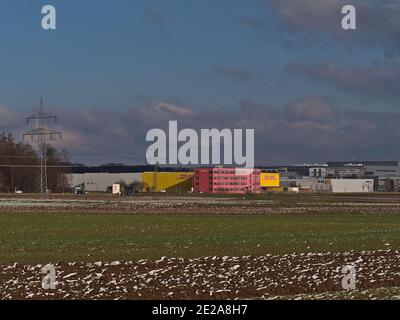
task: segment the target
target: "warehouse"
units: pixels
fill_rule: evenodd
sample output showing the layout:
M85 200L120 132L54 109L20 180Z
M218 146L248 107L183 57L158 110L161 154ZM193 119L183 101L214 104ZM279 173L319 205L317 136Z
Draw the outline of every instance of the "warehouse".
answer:
M141 177L140 173L84 173L80 174L71 174L69 178L70 180L70 185L73 187L83 186L83 189L88 192L110 192L113 184L117 183L121 183L130 184L136 181L140 181Z
M94 166L87 166L81 165L73 167L68 177L71 188L78 189L83 189L88 192L111 192L112 184L124 182L127 185L134 183L141 184L143 177L142 172L150 172L155 170L154 166L141 165L106 164L108 165ZM179 171L169 166L168 168L157 168L161 171L168 173ZM185 169L181 169L183 174L190 173L190 171L186 172ZM159 191L163 190L163 185L159 190ZM188 189L192 188L191 184Z
M141 179L144 190L142 191L151 192L158 192L181 193L187 193L192 191L193 187L193 172L145 172L141 174Z
M295 178L283 177L280 182L281 186L284 190L302 192L314 192L351 193L355 193L374 192L374 179L328 179L308 177L299 177Z
M336 175L338 177L347 177L351 175L356 176L371 176L378 177L393 176L400 175L400 169L398 161L355 161L351 162L327 162L329 169L328 174L332 175Z
M374 183L373 179L328 179L329 183L330 183L331 191L334 193L356 193L373 192L374 190Z
M300 192L329 192L330 188L324 179L320 179L311 177L281 177L280 184L283 190Z

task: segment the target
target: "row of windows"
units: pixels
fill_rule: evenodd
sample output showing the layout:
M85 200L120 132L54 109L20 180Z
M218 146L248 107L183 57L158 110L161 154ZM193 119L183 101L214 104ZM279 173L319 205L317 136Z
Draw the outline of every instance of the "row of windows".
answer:
M213 174L234 174L236 170L229 170L231 171L222 170L222 171L220 170L216 171L210 170L209 169L208 174L212 175ZM203 173L205 173L204 171Z
M232 176L226 177L228 176L216 177L210 176L209 175L208 180L218 180L216 181L225 180L237 180L244 181L248 180L248 177L244 176ZM260 177L258 176L253 176L249 179L255 181L259 181L260 179ZM200 178L196 176L195 179L197 181L201 180L200 179Z
M223 171L213 171L212 173L212 171L209 173L218 174L234 174L235 172L235 170L226 171L222 170Z
M245 182L225 181L210 181L209 180L208 185L244 185L248 186L252 185L256 186L260 186L260 184L258 183ZM197 186L204 185L203 183L195 182L194 181L194 185Z
M260 189L252 188L254 189L248 188L213 188L215 189L210 188L209 191L218 191L216 192L221 191L245 191L258 190Z
M228 177L224 176L220 177L215 177L215 176L213 177L209 177L209 180L247 180L247 177L239 176L234 176Z
M232 187L222 187L214 188L210 187L208 188L208 192L239 192L252 191L256 191L254 192L260 191L260 188L254 187L252 188L239 186L234 188ZM199 190L200 190L198 186L195 187L195 192L199 192Z
M213 182L215 183L211 182L210 181L209 185L226 185L237 186L241 186L245 185L243 183L231 182L230 183L228 182L223 183Z

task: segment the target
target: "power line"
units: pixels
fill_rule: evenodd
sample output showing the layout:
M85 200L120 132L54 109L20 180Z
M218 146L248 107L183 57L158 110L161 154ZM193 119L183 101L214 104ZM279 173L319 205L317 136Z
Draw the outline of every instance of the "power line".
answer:
M29 125L32 121L36 122L36 129L23 134L23 140L26 141L29 137L31 142L37 140L40 158L40 191L43 199L44 198L48 188L47 187L47 140L56 140L58 137L61 141L62 134L59 132L48 129L45 125L46 120L51 120L57 123L57 117L50 114L44 113L43 97L41 97L39 109L38 113L31 116L27 118L27 124Z
M139 154L130 153L132 154L121 153L114 153L112 154L96 154L78 155L80 154L73 155L73 157L78 158L88 158L101 157L105 158L110 157L116 158L114 157L134 157L139 155ZM34 156L25 156L5 155L1 155L0 153L0 158L21 158L32 159L36 159L36 157Z
M88 169L92 168L96 168L104 166L109 167L116 167L127 166L131 166L133 165L115 164L106 165L108 164L104 165L96 166L74 165L48 165L45 167L50 168L88 168ZM39 168L42 166L38 165L14 165L10 164L12 165L0 165L0 167L4 167L11 168L15 167L16 168ZM146 165L138 165L141 166L148 166Z
M41 168L41 165L0 165L0 167L15 168ZM64 166L58 165L56 166L46 165L46 168L80 168L85 168L87 167L79 166Z
M22 156L6 155L0 155L0 158L18 158L31 159L35 159L38 157L34 156Z

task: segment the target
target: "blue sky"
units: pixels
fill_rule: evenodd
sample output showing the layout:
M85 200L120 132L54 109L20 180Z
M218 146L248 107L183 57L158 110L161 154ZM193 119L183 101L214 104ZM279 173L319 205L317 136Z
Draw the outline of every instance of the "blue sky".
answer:
M1 55L1 84L0 93L3 104L19 108L33 105L39 93L46 95L48 103L71 108L114 106L120 108L131 108L138 96L165 97L180 97L186 102L198 108L208 104L221 104L234 107L242 96L250 96L256 99L269 99L280 104L303 93L316 91L316 86L286 75L282 70L287 63L293 60L306 61L333 59L346 63L361 62L367 63L381 56L379 50L367 51L363 50L351 51L344 47L339 49L331 40L318 36L324 49L301 46L286 48L281 39L286 31L277 21L276 15L260 1L236 0L169 0L165 1L119 0L51 1L57 10L58 28L55 32L44 32L40 26L42 5L49 2L26 0L5 0L0 3L1 34L3 43ZM243 83L228 81L215 72L214 66L225 66L235 69L245 69L258 74L258 81ZM247 19L262 19L268 23L265 32L257 32L239 22ZM317 89L333 95L331 90L322 87ZM278 92L284 86L285 96Z
M262 37L239 26L236 20L243 16L255 16L260 9L260 4L243 1L161 1L157 2L120 0L53 1L57 9L58 29L54 32L44 32L40 27L40 9L46 1L1 1L0 7L2 26L0 36L7 45L2 50L1 96L4 104L20 107L32 105L39 92L43 92L51 103L76 108L84 106L103 107L115 105L121 108L131 107L136 97L144 95L159 97L178 96L200 107L205 103L237 100L231 95L232 87L223 83L214 70L214 65L225 64L258 69L262 63L267 67L271 56L281 60L281 52ZM252 88L243 88L244 92L258 92ZM19 94L22 86L25 94Z
M168 112L175 110L164 106L172 104L191 111L191 118L182 119L183 123L193 123L198 115L222 110L233 113L232 122L213 123L217 127L223 125L234 127L243 119L243 105L254 107L271 122L264 127L292 125L284 131L304 138L296 143L299 149L294 151L291 143L275 141L259 148L281 150L277 157L280 162L331 160L330 150L320 149L339 140L349 144L333 153L340 160L350 156L353 152L363 157L376 157L376 147L384 149L383 157L398 157L384 143L385 128L380 128L380 123L374 123L375 113L387 115L388 119L393 119L392 113L397 114L400 95L395 88L400 82L400 61L398 53L400 46L400 27L395 18L400 9L400 1L352 1L358 10L358 31L340 31L342 0L322 0L317 2L308 0L155 0L151 1L139 0L59 0L45 1L23 0L1 0L0 5L0 106L13 114L12 121L3 121L3 130L11 127L18 133L23 129L17 122L36 107L40 95L44 94L47 107L64 119L63 128L85 145L66 145L77 158L94 152L97 143L89 138L105 134L99 128L118 124L118 116L144 128L139 132L131 132L128 123L120 123L127 129L117 137L132 149L143 147L143 135L147 128L137 119L160 102ZM53 4L57 10L57 31L43 31L41 27L41 7L46 4ZM376 145L363 140L364 131L348 132L354 126L377 131L379 138ZM316 134L321 134L318 130L325 130L326 140L316 145L307 141ZM318 102L324 104L322 113L329 109L330 119L316 119L313 115L321 112ZM107 114L110 124L94 119L100 113ZM80 119L84 113L88 123L78 126L73 114ZM159 119L147 125L162 125L163 115L153 114ZM360 125L360 116L350 117L357 111L365 114L364 122ZM259 161L273 161L265 150ZM259 129L259 137L271 136L270 132ZM131 161L118 156L118 149L114 151L120 161ZM289 111L300 117L295 119L292 114L285 119ZM308 105L298 106L300 100ZM314 156L318 150L325 154ZM279 135L281 130L271 129Z

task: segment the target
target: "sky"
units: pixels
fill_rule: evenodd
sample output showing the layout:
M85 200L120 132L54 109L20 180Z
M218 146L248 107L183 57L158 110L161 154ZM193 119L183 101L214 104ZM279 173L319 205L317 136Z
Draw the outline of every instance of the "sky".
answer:
M255 129L256 165L292 164L347 160L396 160L400 158L400 149L396 147L400 137L400 0L318 0L84 0L1 0L0 5L0 131L11 132L19 139L24 131L29 131L24 119L37 109L40 97L44 96L46 111L58 116L59 122L51 128L63 131L63 139L57 146L67 149L73 161L89 164L114 163L145 164L146 134L151 128L167 128L169 120L177 120L180 128ZM57 30L45 31L41 28L41 8L48 3L56 7L57 13ZM341 9L346 4L355 5L357 12L357 30L343 30Z

